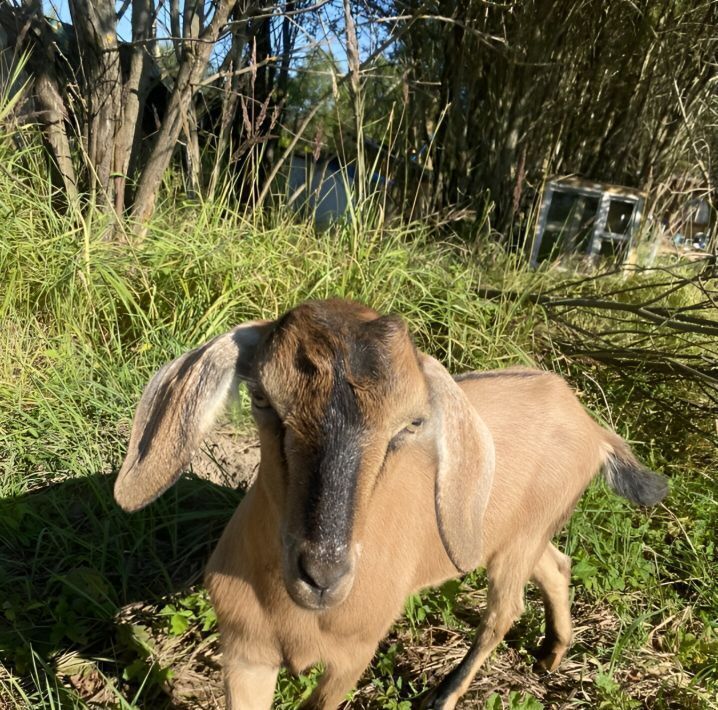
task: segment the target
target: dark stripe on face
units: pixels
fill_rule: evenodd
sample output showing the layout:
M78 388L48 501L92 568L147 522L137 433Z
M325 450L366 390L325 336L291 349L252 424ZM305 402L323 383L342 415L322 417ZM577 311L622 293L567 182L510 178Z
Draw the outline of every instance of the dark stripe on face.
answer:
M353 522L354 504L361 460L361 439L363 420L354 391L348 382L342 356L338 355L334 363L333 383L326 409L319 423L319 445L313 460L308 462L310 468L309 487L305 516L306 533L309 540L320 545L335 548L347 545L350 541Z

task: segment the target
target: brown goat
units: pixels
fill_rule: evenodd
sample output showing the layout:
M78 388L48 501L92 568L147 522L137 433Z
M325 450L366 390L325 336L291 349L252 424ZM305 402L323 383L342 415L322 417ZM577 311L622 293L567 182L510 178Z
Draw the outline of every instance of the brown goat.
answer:
M145 506L175 481L240 380L248 384L261 443L259 475L227 526L210 561L206 579L218 618L223 649L227 702L232 709L270 708L279 667L284 664L296 673L322 660L326 670L304 708L335 708L355 684L411 593L484 565L488 576L488 605L472 649L424 703L433 708L453 708L489 654L523 610L523 589L530 578L539 587L545 604L546 634L537 659L541 668L555 670L572 640L569 601L570 560L549 542L569 516L590 480L603 467L609 484L622 496L642 505L658 503L668 491L665 479L639 464L622 438L592 421L562 378L542 371L520 368L451 377L437 361L415 349L402 320L344 300L301 304L276 321L247 323L164 366L148 384L135 415L128 454L115 486L115 499L129 512Z

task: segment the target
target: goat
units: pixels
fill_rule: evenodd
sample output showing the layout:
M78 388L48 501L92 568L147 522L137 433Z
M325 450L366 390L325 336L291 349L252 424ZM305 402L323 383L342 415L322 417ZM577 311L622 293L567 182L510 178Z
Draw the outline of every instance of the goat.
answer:
M129 512L149 504L176 480L240 381L247 383L262 450L258 475L225 529L207 567L206 582L217 614L223 653L227 704L232 710L270 707L280 665L297 672L321 661L326 669L304 708L335 708L354 686L411 593L482 566L488 571L487 608L472 647L459 664L426 699L426 707L453 708L485 660L523 610L523 589L530 578L540 589L545 607L546 631L536 662L545 671L556 670L572 639L569 599L570 560L549 541L569 517L587 485L601 467L614 491L640 505L655 505L667 492L667 481L638 462L623 438L595 423L560 376L524 367L451 376L436 360L415 349L404 322L350 301L330 300L303 303L275 321L248 322L165 365L146 386L134 419L127 456L115 484L115 499Z

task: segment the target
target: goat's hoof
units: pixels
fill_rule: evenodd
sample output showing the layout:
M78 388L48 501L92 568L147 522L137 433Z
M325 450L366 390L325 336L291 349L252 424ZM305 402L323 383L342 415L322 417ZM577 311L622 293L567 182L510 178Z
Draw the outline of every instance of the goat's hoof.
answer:
M454 697L442 690L443 684L441 684L433 689L425 696L420 705L421 710L452 710L455 708L458 698Z
M540 649L536 654L536 660L533 666L533 672L540 674L554 672L559 666L565 652L554 651L546 649Z

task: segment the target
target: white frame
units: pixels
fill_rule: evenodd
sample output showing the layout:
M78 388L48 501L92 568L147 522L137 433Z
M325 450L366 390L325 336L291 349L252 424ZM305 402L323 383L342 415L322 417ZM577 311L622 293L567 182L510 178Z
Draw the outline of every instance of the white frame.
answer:
M594 228L586 250L584 254L595 261L600 254L602 241L628 242L625 252L626 256L633 244L636 232L641 221L645 200L640 194L628 192L626 188L622 189L596 183L594 187L583 186L558 180L552 180L546 185L533 242L530 260L532 266L537 266L539 250L545 233L549 211L555 192L597 198L599 202ZM611 199L634 203L634 208L625 234L619 234L607 231L606 226Z

